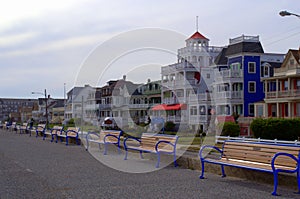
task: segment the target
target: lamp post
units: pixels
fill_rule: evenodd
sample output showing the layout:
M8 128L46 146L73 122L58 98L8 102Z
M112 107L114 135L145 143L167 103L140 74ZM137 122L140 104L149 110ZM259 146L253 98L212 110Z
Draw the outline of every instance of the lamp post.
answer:
M44 93L40 92L32 92L32 94L40 94L45 96L45 110L46 114L45 112L46 120L46 129L48 125L48 102L47 104L48 98L50 96L47 96L47 92L45 88Z
M280 10L279 15L283 17L286 16L295 16L299 18L300 18L300 15L286 11L281 11Z

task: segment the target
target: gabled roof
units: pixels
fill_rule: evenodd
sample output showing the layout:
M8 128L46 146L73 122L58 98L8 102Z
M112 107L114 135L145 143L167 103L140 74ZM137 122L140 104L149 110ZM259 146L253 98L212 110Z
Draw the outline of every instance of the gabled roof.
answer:
M297 62L297 64L300 64L300 59L299 61L300 55L300 48L299 50L289 49L289 50L286 55L281 66L281 67L285 67L288 62L289 61L291 56L295 57L294 58Z
M300 59L299 61L300 57L300 48L299 50L295 50L291 49L288 51L291 52L291 53L294 57L296 60L299 65L300 63Z
M207 38L197 31L190 37L188 38L191 39L202 39L209 40Z

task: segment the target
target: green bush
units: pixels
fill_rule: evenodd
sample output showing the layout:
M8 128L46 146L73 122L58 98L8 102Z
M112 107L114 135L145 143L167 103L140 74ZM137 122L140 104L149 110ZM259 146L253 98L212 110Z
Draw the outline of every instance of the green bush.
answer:
M267 119L254 119L251 124L250 127L253 133L255 138L270 139L286 140L291 141L297 140L300 135L300 120L298 119L287 119L273 118L269 118Z
M174 131L175 127L175 126L174 122L170 121L167 121L165 124L164 129L165 127L165 131Z
M239 125L233 122L226 122L222 124L219 126L223 126L221 133L221 136L229 136L234 137L239 136L240 132L240 128Z

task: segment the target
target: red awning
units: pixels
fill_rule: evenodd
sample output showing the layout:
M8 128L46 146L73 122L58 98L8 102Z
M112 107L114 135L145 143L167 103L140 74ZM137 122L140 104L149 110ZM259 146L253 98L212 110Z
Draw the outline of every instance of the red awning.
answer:
M164 104L159 104L161 105L157 105L152 108L152 110L166 110L164 111L169 110L185 110L186 108L186 104L174 104L170 105Z

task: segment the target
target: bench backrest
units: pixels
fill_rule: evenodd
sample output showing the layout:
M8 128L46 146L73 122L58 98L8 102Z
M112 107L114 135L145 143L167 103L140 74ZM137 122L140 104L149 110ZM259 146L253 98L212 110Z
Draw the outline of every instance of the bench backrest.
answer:
M45 128L46 124L38 124L38 127L37 125L36 130L40 132L45 130Z
M178 136L165 135L159 134L155 134L143 133L141 137L141 147L146 148L155 149L157 142L162 141L167 141L175 145L175 147L178 139ZM169 150L174 150L174 147L166 143L161 143L158 145L158 149Z
M67 132L69 133L67 133L68 135L69 136L77 136L77 134L75 133L76 132L79 133L79 127L68 127L66 132ZM74 132L69 132L68 131L76 131Z
M116 136L117 137L109 136L106 138L106 141L110 142L114 142L115 143L119 141L121 135L121 131L107 130L102 130L100 131L100 135L99 139L101 140L104 140L104 137L109 134Z
M61 134L61 132L63 128L62 126L53 126L51 133L54 134Z
M255 162L262 163L270 164L274 155L278 152L283 152L288 153L292 155L298 159L299 157L300 146L284 144L277 144L252 142L230 141L225 141L223 147L223 157L230 159L249 161ZM281 156L276 159L275 165L278 165L292 167L296 167L296 162L290 158L285 156Z

